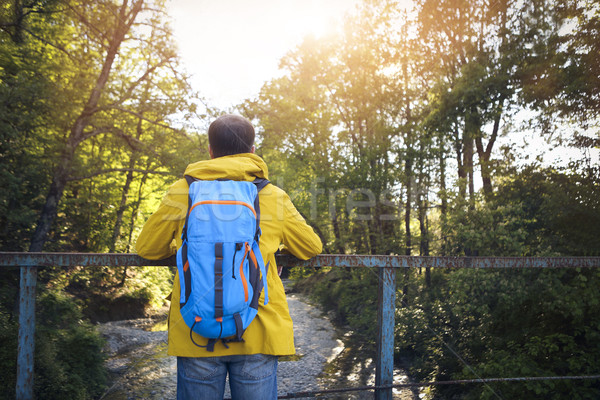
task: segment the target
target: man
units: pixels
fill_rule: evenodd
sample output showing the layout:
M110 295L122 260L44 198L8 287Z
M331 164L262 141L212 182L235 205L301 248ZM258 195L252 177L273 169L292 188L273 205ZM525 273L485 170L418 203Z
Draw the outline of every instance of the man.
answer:
M213 353L193 344L190 338L190 329L183 320L180 311L180 287L178 275L174 280L169 317L168 355L177 356L177 399L222 399L228 373L233 399L277 399L277 356L294 355L293 328L283 286L278 274L274 254L280 247L301 259L307 259L321 253L322 242L300 215L285 192L269 183L259 193L261 239L260 249L265 265L269 263L267 282L269 303L263 306L264 292L260 296L258 314L245 331L242 342L228 342L229 349L217 343ZM258 178L268 179L268 169L263 160L254 154L254 129L249 121L237 115L224 115L215 120L208 129L210 159L188 165L185 174L203 180L228 179L238 181L252 181ZM188 185L185 179L179 179L168 191L159 208L145 224L136 244L138 255L148 259L162 259L173 255L181 245L181 234L188 206ZM193 340L200 345L207 345L207 339L193 333Z

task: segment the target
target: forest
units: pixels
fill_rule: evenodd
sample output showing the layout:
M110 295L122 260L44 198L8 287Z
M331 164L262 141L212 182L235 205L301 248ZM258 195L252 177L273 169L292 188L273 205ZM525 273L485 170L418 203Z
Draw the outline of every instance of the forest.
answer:
M188 163L208 158L206 128L215 117L229 111L249 118L257 129L257 153L268 163L270 180L288 192L296 206L324 243L324 253L441 256L600 256L600 4L593 0L416 0L408 7L400 0L362 0L344 19L340 29L321 37L308 36L280 61L280 75L266 82L258 94L225 111L211 106L193 86L178 54L165 0L2 0L0 12L0 251L131 253L144 221L157 207L167 188L181 177ZM394 356L416 382L485 377L589 375L600 372L600 271L595 269L407 270L398 275ZM45 399L94 399L103 395L108 381L97 322L138 316L163 307L174 273L165 268L40 268L37 279L35 395ZM324 268L291 270L291 276L367 346L374 346L377 278L373 270ZM600 380L434 387L426 390L426 399L599 399ZM0 272L0 398L12 398L15 386L18 320L19 270L15 268ZM557 158L557 152L577 156Z

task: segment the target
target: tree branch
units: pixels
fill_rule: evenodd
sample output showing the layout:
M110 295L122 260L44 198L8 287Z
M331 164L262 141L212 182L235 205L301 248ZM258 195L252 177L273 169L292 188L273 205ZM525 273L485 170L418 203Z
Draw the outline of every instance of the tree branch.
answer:
M498 114L496 116L494 123L492 134L486 148L485 152L488 159L490 155L494 144L497 138L498 133L499 129L499 124L502 116L504 97L501 97L499 100Z
M125 25L126 31L127 33L130 29L136 18L138 14L141 10L144 2L144 0L138 0L138 1L134 3L129 11L125 15L124 13L125 19Z
M13 23L8 24L8 23L6 24L0 24L0 30L4 31L5 32L10 35L13 33L7 28L9 27L13 27L17 25Z
M84 15L78 12L75 8L75 7L68 5L69 10L76 16L78 20L97 34L97 35L108 43L110 43L110 39L99 29L87 20Z
M78 177L69 177L68 180L69 182L74 181L89 179L103 174L115 172L134 172L146 174L155 174L167 176L177 176L169 172L150 170L141 169L123 168L115 168L111 169L102 170L98 171L89 175Z
M122 107L111 105L100 107L95 110L97 111L104 110L108 110L110 109L120 111L134 116L154 125L180 133L183 133L181 129L174 128L166 124L162 123L157 120L151 120L139 113Z
M95 129L91 132L85 133L83 135L78 142L78 144L88 139L101 134L108 133L113 133L114 131L114 127L103 127L101 128Z
M121 130L117 128L114 128L114 133L118 136L124 139L132 150L135 151L140 151L143 146L143 143L139 140L138 139L126 134Z
M56 49L60 51L66 55L71 59L75 61L81 61L76 58L76 57L71 54L63 47L59 45L55 44L54 44L43 38L37 35L28 29L22 26L22 30L41 42Z
M35 9L33 5L26 5L22 8L25 9L30 9L30 10L24 13L22 17L25 17L31 14L52 14L61 13L67 10L67 8L63 9L53 10Z
M169 60L163 59L160 62L153 66L150 66L144 73L144 74L131 84L124 94L115 102L107 106L111 108L119 104L122 104L126 99L130 98L131 93L133 92L138 85L146 80L150 74L151 74L158 68L164 65Z
M168 36L172 35L172 31L170 29L150 23L146 22L140 22L138 23L134 23L133 26L145 26L153 29L163 33L164 34Z
M324 84L324 85L327 89L328 90L333 101L336 107L348 129L348 130L352 132L353 130L351 125L340 105L335 94L328 84Z

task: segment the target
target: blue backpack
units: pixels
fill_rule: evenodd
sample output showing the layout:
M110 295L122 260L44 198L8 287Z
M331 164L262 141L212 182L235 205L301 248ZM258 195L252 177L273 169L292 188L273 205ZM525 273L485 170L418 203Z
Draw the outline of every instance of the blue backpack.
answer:
M190 339L197 346L213 351L216 340L221 340L228 349L227 342L243 341L242 335L257 314L260 293L264 287L264 305L268 303L266 275L267 271L258 245L261 233L259 225L260 215L258 192L270 182L265 179L257 179L253 182L225 180L204 181L185 175L189 187L188 210L182 233L182 244L177 253L177 265L181 289L180 298L180 311L185 322L190 328ZM194 341L192 331L210 340L206 346L200 346Z

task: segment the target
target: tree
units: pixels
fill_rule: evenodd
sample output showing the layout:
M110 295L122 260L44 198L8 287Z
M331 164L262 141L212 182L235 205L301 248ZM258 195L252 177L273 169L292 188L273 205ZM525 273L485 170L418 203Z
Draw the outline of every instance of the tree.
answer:
M70 5L71 11L87 31L82 35L88 37L103 50L103 59L94 85L91 89L81 111L72 124L53 175L52 181L37 225L30 244L30 251L41 251L58 209L58 205L69 177L76 149L83 141L99 134L112 131L114 127L101 127L91 130L85 130L90 126L92 118L98 111L99 102L108 80L114 62L122 43L142 9L143 1L137 0L130 7L127 1L115 10L112 3L104 3L96 10L103 11L108 14L95 17L99 20L105 18L110 27L105 34L91 23L87 14L91 11L91 4L83 3L79 11L74 5ZM109 13L114 13L111 17Z
M146 182L144 176L159 174L180 175L181 160L174 161L174 153L187 154L198 153L197 146L201 141L189 137L182 129L174 127L170 115L195 113L193 106L187 99L191 92L184 75L180 74L165 18L164 1L125 0L118 4L112 1L43 1L23 2L16 0L0 7L0 100L8 106L0 112L1 146L4 156L0 162L1 179L9 191L2 194L5 225L1 247L12 250L22 247L27 235L31 235L30 251L41 251L51 232L52 248L61 250L61 243L67 242L69 249L87 250L91 248L107 249L111 237L105 234L111 225L118 234L124 213L112 213L109 205L114 203L115 184L121 178L114 173L140 173L141 182ZM33 301L36 284L36 268L23 268L21 272L21 337L27 329L25 321L33 325ZM100 216L91 218L90 208L93 203L100 204ZM31 234L36 208L41 210L35 231ZM132 232L141 199L137 200L136 212L131 214ZM124 178L126 191L134 179L131 175ZM54 278L49 270L43 277L44 284ZM105 216L114 217L114 224L107 224ZM138 196L144 196L140 182ZM53 223L60 222L60 228L53 229ZM40 199L40 193L46 193L45 200ZM87 225L80 217L88 217ZM75 203L81 207L69 209Z
M419 29L419 40L426 50L427 63L434 71L433 76L431 112L437 114L430 121L438 124L434 129L444 132L454 141L458 171L460 192L465 198L467 186L470 199L475 195L473 178L475 149L478 157L484 191L489 198L492 192L492 168L491 155L498 136L502 118L512 103L517 89L515 76L518 60L514 58L516 47L520 44L519 18L525 10L517 3L511 1L489 2L435 2L426 0L417 3L419 15L417 22Z

